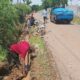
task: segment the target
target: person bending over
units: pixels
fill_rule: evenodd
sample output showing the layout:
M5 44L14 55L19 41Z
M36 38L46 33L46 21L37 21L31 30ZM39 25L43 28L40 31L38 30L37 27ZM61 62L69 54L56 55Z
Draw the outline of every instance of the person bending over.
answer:
M11 45L10 46L10 51L13 52L15 53L13 54L18 54L19 55L19 59L23 69L23 71L22 71L25 76L28 72L29 70L30 65L29 67L29 55L30 45L28 41L22 40L22 41L15 43Z

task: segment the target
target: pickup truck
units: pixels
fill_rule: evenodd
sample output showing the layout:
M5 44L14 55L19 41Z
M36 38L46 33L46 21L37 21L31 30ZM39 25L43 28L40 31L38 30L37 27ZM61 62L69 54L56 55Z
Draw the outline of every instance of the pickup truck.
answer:
M50 12L50 21L53 22L58 23L56 22L61 22L70 23L73 19L74 15L73 11L66 8L61 8L57 7L59 8L52 8Z

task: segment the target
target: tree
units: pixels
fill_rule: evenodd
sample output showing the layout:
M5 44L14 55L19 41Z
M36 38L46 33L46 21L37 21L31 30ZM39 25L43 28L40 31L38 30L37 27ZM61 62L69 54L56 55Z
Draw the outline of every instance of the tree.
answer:
M50 5L49 0L42 0L42 4L43 8L48 8Z
M5 58L3 59L5 59L6 52L7 54L9 49L7 48L9 48L8 45L10 45L12 43L17 42L19 38L22 31L22 26L18 25L21 24L20 20L24 20L21 18L23 18L26 13L27 13L27 14L31 12L31 7L30 6L23 3L19 3L18 1L18 4L12 4L12 1L14 0L0 0L0 59L1 61L1 56ZM19 1L21 0L16 0Z
M18 17L16 7L15 9L14 5L11 4L10 0L6 0L5 2L5 0L1 0L0 3L0 44L3 48L7 48L7 44L8 45L13 42L17 41L17 38L18 32L16 28L16 24L18 21ZM4 5L3 6L3 4L4 4Z
M67 5L68 0L42 0L42 3L44 8L51 7L57 7L63 5L65 5L63 6Z
M42 6L37 5L33 5L31 7L33 12L34 11L38 11L42 9Z
M61 0L61 4L65 6L66 5L68 5L68 0Z
M24 0L22 1L28 5L32 4L31 3L31 0Z
M9 0L12 2L13 2L13 0Z

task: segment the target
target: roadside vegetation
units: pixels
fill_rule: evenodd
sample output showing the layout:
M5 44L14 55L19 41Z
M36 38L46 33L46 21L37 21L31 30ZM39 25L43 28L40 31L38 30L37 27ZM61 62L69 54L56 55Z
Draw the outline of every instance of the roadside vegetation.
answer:
M23 25L22 27L22 25L25 21L25 15L30 13L31 11L31 7L28 5L22 3L12 4L11 0L8 0L4 1L6 0L1 0L0 3L0 61L2 61L2 60L7 58L5 57L8 52L8 47L10 44L15 42L18 41L19 37L21 33Z
M31 79L34 80L59 80L59 76L57 70L56 71L55 60L54 62L53 57L51 57L50 51L47 49L44 41L41 37L37 35L38 36L32 36L30 39L30 43L34 45L36 48L35 57L32 62L31 69ZM53 66L51 65L54 64Z
M74 24L80 24L80 18L78 17L74 17L73 21L71 22Z
M1 56L0 61L1 61L7 58L4 56L6 56L8 52L8 48L11 43L17 42L19 38L22 31L23 25L25 21L25 16L29 14L33 11L38 11L42 9L42 6L36 5L34 5L30 6L31 2L31 0L23 0L23 3L22 3L18 0L17 1L17 3L15 4L13 4L13 0L5 0L7 1L3 0L0 0L0 58Z
M42 0L42 6L45 8L53 7L57 7L62 5L63 6L68 5L68 0Z

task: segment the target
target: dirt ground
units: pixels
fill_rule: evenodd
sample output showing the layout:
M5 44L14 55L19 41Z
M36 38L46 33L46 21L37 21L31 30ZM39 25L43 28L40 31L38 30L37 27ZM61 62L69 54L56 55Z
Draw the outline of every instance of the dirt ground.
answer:
M29 76L31 79L28 78L28 80L56 80L60 80L60 77L57 69L56 64L52 55L51 56L51 52L47 47L46 43L44 43L46 45L43 45L43 44L44 40L43 42L41 38L37 39L37 37L33 40L33 44L35 41L39 41L37 43L38 46L36 47L38 47L35 53L36 56L35 57L32 61L31 64L31 69L29 75ZM1 68L0 66L0 72L4 71L3 72L3 73L0 74L0 80L27 80L26 78L22 79L23 78L21 73L21 69L22 70L20 66L19 65L20 68L15 67L15 65L11 70L7 67L10 65L4 65L6 64L2 65L2 67L0 64ZM20 77L20 79L16 79L19 78ZM36 46L36 43L35 44ZM41 47L43 48L40 48Z
M51 54L50 53L50 52L47 48L44 52L43 50L43 54L42 52L37 54L37 57L33 60L32 64L31 73L32 80L60 80L58 72L56 66L55 62ZM53 66L53 64L54 64L54 65Z
M36 50L34 54L34 56L31 63L31 69L29 74L29 78L27 79L27 77L23 78L21 71L22 69L20 65L18 69L15 65L11 70L8 68L9 65L5 63L1 63L0 68L0 80L55 80L59 80L59 76L56 66L55 62L52 56L50 51L45 47L48 46L44 44L47 44L43 42L45 41L42 39L38 36L39 37L36 37L32 40L35 45L37 44L37 46ZM36 38L36 42L35 40Z
M53 59L53 58L50 53L50 50L49 52L46 48L44 52L43 50L41 51L36 52L36 56L33 60L31 65L31 69L30 73L31 77L30 75L31 79L32 80L59 80L59 74L58 76L57 72L58 74L55 62ZM0 79L1 80L17 80L17 78L20 77L21 78L22 74L21 73L21 69L19 69L15 67L13 67L13 69L9 72L7 68L7 64L6 66L4 65L2 65L2 67L0 67L1 68L3 69L2 72L0 68L0 74L1 72L0 76L1 78ZM19 80L25 80L23 79L18 79ZM1 75L2 74L3 77L1 77ZM54 64L54 65L51 64L55 63Z

